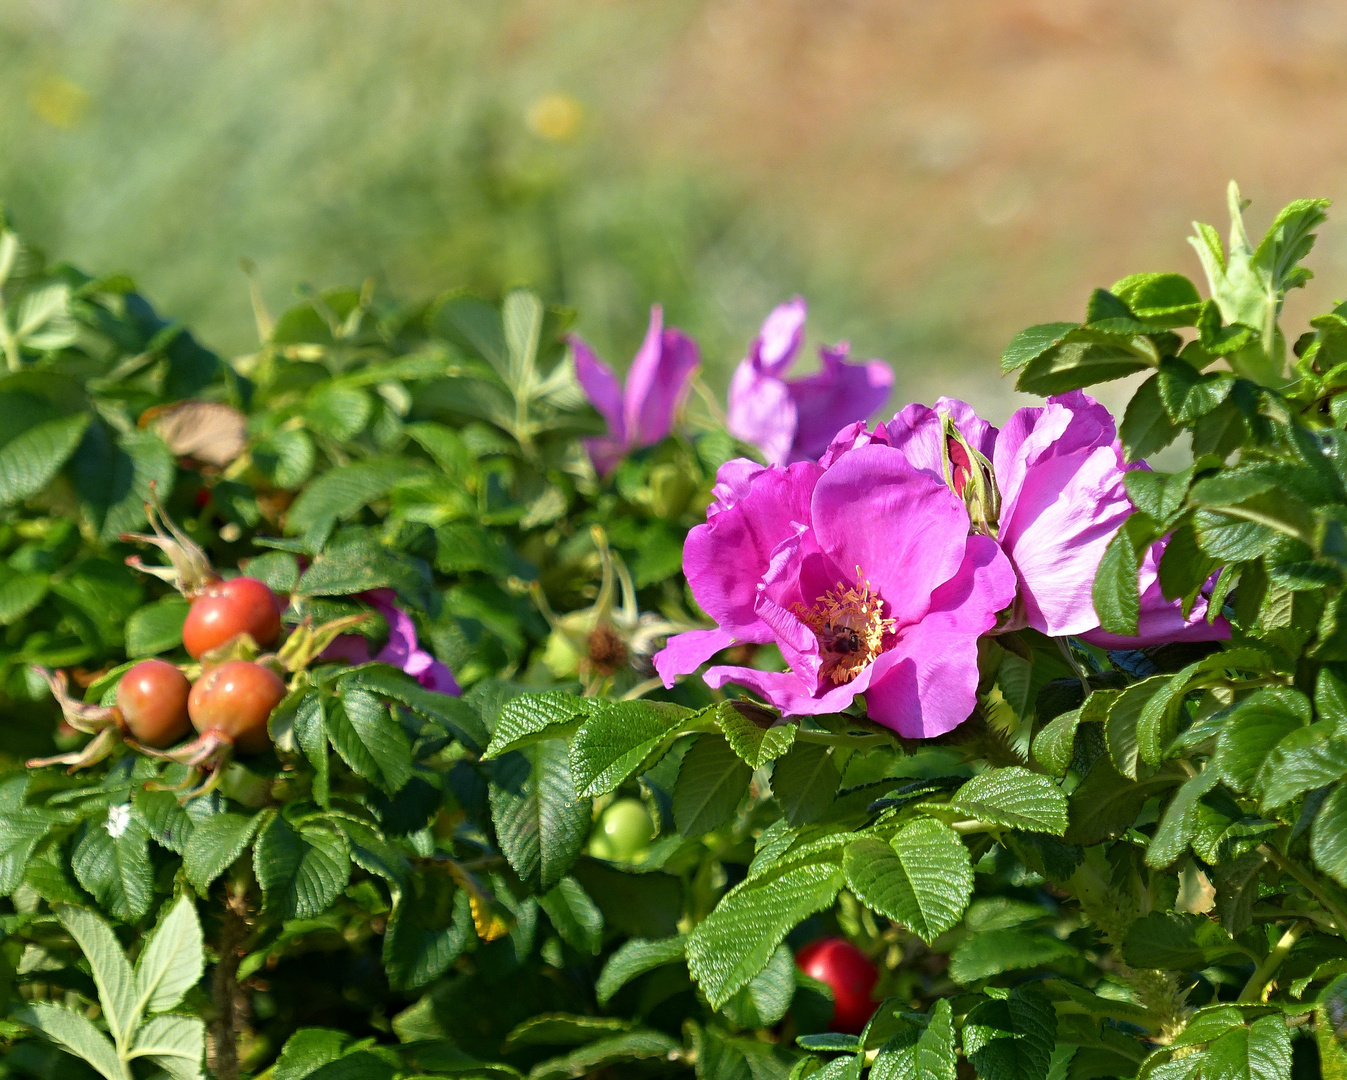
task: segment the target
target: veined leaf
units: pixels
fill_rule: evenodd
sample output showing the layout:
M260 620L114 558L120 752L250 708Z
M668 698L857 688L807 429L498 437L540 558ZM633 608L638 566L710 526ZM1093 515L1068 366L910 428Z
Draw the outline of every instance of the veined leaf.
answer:
M544 738L553 738L568 734L578 726L596 703L596 699L588 699L560 691L549 691L536 694L521 694L509 700L502 706L483 759L490 760Z
M973 879L970 854L957 833L933 819L919 819L908 824L888 843L865 837L848 845L845 855L846 880L849 887L866 906L906 926L928 943L958 922L972 893Z
M933 1008L927 1025L921 1029L909 1023L881 1046L870 1072L870 1080L955 1080L957 1067L956 1044L949 999L943 997Z
M719 1008L764 968L787 933L802 920L832 903L845 878L839 861L830 860L793 864L741 883L723 897L709 916L689 934L686 952L690 971L714 1008Z
M180 898L167 915L151 933L137 961L135 972L135 987L138 1012L142 1014L163 1012L176 1006L189 989L199 981L204 969L203 937L194 904L185 896Z
M263 890L265 908L287 919L308 919L321 914L332 904L348 882L351 869L348 849L343 835L330 825L316 821L292 827L281 814L273 816L259 834L254 849L254 872Z
M153 1016L140 1028L128 1058L144 1057L161 1068L176 1080L199 1080L203 1075L201 1065L205 1050L205 1022L197 1017L174 1015Z
M231 813L219 813L206 818L198 823L191 833L183 858L184 870L189 881L198 894L204 895L209 892L210 885L241 855L266 817L265 812L249 816Z
M948 803L925 803L921 808L936 811L951 810L969 817L1015 828L1061 836L1065 833L1068 821L1067 798L1050 778L1017 766L989 770L972 778L956 791Z
M569 757L572 777L579 795L590 797L606 794L615 789L670 744L685 720L693 714L689 710L670 703L638 701L616 701L595 705L573 735L570 746Z
M46 486L75 451L89 423L89 415L85 412L36 424L0 447L0 507L7 507L23 501L40 491Z
M686 936L678 935L673 937L656 939L629 938L609 957L595 984L596 998L600 1005L606 1005L621 988L633 979L647 972L671 963L682 963L685 959Z
M33 1002L18 1011L16 1019L31 1026L46 1037L87 1062L107 1080L130 1080L130 1074L119 1058L111 1042L84 1016L64 1007L45 1002Z
M70 934L89 962L107 1023L114 1040L120 1046L128 1046L143 1013L136 992L136 979L124 952L108 924L89 910L68 905L59 905L56 910L57 917Z
M976 1006L968 1013L963 1033L965 1052L982 1080L1046 1080L1057 1033L1057 1017L1051 1001L1035 986L1028 984L1012 988L1005 1000L990 1000Z
M565 740L551 739L530 744L496 760L489 792L492 817L501 849L517 874L543 891L552 889L570 869L581 850L591 822L591 799L578 797L573 784Z

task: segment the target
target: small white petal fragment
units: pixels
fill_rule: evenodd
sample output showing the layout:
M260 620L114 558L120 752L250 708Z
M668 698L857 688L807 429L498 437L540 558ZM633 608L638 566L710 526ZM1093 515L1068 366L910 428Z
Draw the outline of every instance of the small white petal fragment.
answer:
M131 817L131 804L120 804L108 807L108 815L105 827L109 835L114 839L121 837L126 831L129 825Z

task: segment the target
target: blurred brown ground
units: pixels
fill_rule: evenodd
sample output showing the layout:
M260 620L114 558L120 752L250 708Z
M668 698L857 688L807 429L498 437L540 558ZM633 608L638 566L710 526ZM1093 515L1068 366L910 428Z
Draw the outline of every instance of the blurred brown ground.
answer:
M490 289L528 280L579 307L582 329L618 364L632 353L654 299L703 341L709 377L721 386L767 308L799 289L814 301L811 337L852 336L858 351L895 362L898 401L959 392L1000 417L1015 400L994 361L1014 332L1031 323L1078 317L1090 288L1140 270L1180 270L1203 282L1185 238L1195 217L1227 230L1224 189L1233 176L1252 200L1251 232L1293 197L1343 195L1347 160L1347 0L534 0L115 0L6 0L0 21L0 197L51 251L98 270L129 269L159 303L227 351L250 347L250 316L237 258L255 258L266 295L283 305L294 282L349 283L370 272L396 296L422 296L457 283ZM1288 331L1347 291L1347 227L1332 222L1310 264L1320 276L1289 303ZM548 140L524 119L549 94L574 102L584 117L575 138ZM557 184L555 235L538 227L553 205L535 192ZM564 274L547 270L556 251L567 261Z
M1342 195L1347 176L1347 3L1306 0L963 0L953 3L907 0L711 0L700 7L664 60L657 90L630 112L631 132L671 159L695 154L735 173L794 226L820 259L850 258L897 317L923 330L912 344L919 361L901 365L903 391L929 399L949 374L925 363L947 344L991 358L1024 324L1079 316L1089 289L1140 269L1179 269L1203 284L1195 256L1183 241L1195 217L1227 231L1224 184L1235 177L1253 204L1248 214L1251 233L1292 197ZM1290 327L1347 292L1347 228L1338 222L1310 259L1319 277L1287 304Z

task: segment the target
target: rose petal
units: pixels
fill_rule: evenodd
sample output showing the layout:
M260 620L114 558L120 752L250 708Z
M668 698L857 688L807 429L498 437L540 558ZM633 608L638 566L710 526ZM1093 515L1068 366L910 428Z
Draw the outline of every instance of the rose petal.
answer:
M963 560L970 521L961 500L942 482L913 468L898 449L872 444L845 454L819 479L814 490L810 514L819 546L855 585L857 567L888 605L887 616L897 619L900 626L918 621L927 611L932 593L955 574Z
M760 373L748 359L739 364L732 378L728 395L727 428L733 436L758 448L769 464L785 465L789 460L798 422L796 404L786 383L774 376Z
M807 314L807 305L803 298L796 296L790 301L777 307L768 315L751 347L749 359L758 372L779 376L790 366L803 341L803 332Z
M894 376L890 366L877 360L861 364L846 363L847 347L844 343L832 349L821 349L822 369L816 374L788 384L798 417L791 457L796 460L813 460L823 454L840 428L852 422L865 419L885 403L892 387Z
M689 631L670 638L665 647L654 655L653 664L665 687L670 689L674 684L676 677L694 671L718 652L735 644L735 637L722 629Z
M909 738L929 738L947 732L965 721L975 708L978 681L977 640L996 624L997 613L1013 601L1016 585L1013 571L997 543L984 535L969 536L966 556L956 576L934 593L929 613L918 623L903 630L896 645L877 659L866 699L869 718Z
M653 445L666 437L671 429L674 414L686 396L690 381L699 364L698 347L689 337L674 329L662 330L662 308L654 305L647 335L628 372L624 401L627 438L635 446Z
M569 339L573 350L576 375L587 397L607 423L611 435L619 444L626 440L626 427L623 412L622 387L612 369L600 359L582 339L572 334Z

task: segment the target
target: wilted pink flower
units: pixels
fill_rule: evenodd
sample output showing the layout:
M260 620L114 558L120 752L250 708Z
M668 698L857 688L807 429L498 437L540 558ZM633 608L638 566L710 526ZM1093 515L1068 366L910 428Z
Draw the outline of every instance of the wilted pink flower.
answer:
M714 688L731 681L752 689L790 716L837 712L863 694L871 718L909 737L930 737L953 729L972 713L976 700L978 636L991 629L1016 592L1013 572L993 539L971 533L963 502L942 480L914 468L897 448L878 445L855 448L826 468L810 463L768 467L751 474L736 462L722 468L718 510L689 534L684 553L685 573L700 606L717 621L717 629L677 635L654 661L667 686L729 645L741 642L777 643L789 667L783 673L731 666L711 667L705 679Z
M624 389L613 372L577 335L569 338L574 352L577 378L592 404L608 423L609 435L584 441L598 472L607 474L630 450L658 443L670 433L674 411L681 405L699 361L696 343L676 329L663 329L662 308L658 304L652 307L648 332L628 371Z
M422 687L456 697L462 692L449 668L419 646L415 626L409 614L394 603L395 594L391 589L381 588L359 594L357 598L367 602L384 616L389 632L387 643L371 658L366 637L354 633L338 637L323 653L322 660L343 660L352 664L369 663L371 659L399 668L416 679Z
M806 312L805 300L797 297L771 311L745 358L734 373L729 390L728 427L732 435L759 448L770 464L817 459L827 448L840 427L866 418L886 400L894 380L890 366L878 360L855 364L847 362L849 347L845 343L819 350L823 369L814 375L788 382L784 377L801 347Z

